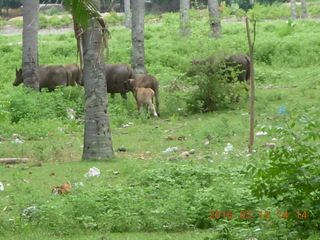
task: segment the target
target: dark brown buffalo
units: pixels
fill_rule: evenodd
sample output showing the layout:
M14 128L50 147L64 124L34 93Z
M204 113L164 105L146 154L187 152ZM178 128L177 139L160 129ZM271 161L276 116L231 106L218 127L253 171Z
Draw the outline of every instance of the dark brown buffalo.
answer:
M245 82L249 83L250 75L250 59L247 55L243 54L236 54L238 55L233 55L226 58L224 59L226 68L233 68L233 70L239 72L237 76L237 80L240 82ZM204 60L194 60L193 59L192 64L196 65L198 64L202 65L209 64L220 64L222 60L218 60L213 58L208 58Z
M124 63L119 63L121 64L105 64L104 70L105 78L106 76L107 88L107 92L111 94L111 98L112 96L113 98L115 93L120 93L122 97L122 98L127 99L126 92L130 91L125 87L125 82L129 79L133 79L136 77L136 73L134 71L128 64Z
M148 74L141 74L143 75L139 75L136 79L129 79L126 83L126 89L133 92L134 94L134 89L137 88L150 88L154 91L155 95L156 103L156 111L158 115L159 116L160 116L159 111L159 83L157 79L153 76Z
M75 84L81 85L82 81L82 73L80 68L77 64L71 63L73 64L68 64L62 65L67 69L69 76L69 81L70 81L68 85L73 86L77 85Z
M71 81L70 75L66 68L62 65L40 65L39 68L39 89L46 88L50 91L53 91L57 86L61 86L65 87L70 85ZM17 86L23 83L22 71L21 67L19 70L16 70L16 78L14 82L13 81L13 86Z

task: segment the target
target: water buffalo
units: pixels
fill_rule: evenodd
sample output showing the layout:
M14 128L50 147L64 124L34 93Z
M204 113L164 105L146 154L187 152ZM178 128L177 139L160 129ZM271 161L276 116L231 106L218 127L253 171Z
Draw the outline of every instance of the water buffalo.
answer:
M112 96L113 98L115 93L120 93L122 97L122 98L127 99L126 92L130 91L125 87L125 82L129 79L131 79L136 78L136 74L134 71L128 64L124 63L119 63L121 64L105 64L104 70L105 78L106 76L107 88L107 92L111 94L111 98Z
M155 93L151 88L135 87L134 90L134 96L136 100L138 108L138 110L142 110L144 105L147 104L148 106L148 114L149 116L149 111L152 110L154 114L154 116L158 116L156 112L156 110L153 104L153 99L155 95Z
M69 81L70 81L68 85L73 86L77 85L75 84L81 85L82 83L82 73L80 68L77 64L71 63L73 64L67 64L63 65L67 70L70 75L69 77Z
M247 55L243 54L236 54L238 55L233 55L225 58L221 58L225 61L225 64L226 68L233 68L233 70L238 72L237 79L240 82L245 82L249 83L250 75L250 59ZM192 64L196 65L198 64L202 65L211 64L220 64L221 60L210 57L204 60L192 60Z
M40 65L39 68L39 89L46 88L50 91L52 91L58 86L69 86L71 82L71 76L67 70L63 65ZM16 78L14 82L13 81L13 86L17 86L21 84L23 81L22 73L22 69L21 68L18 70L16 70Z
M134 88L142 88L140 87L146 88L150 88L154 91L155 95L156 103L156 111L158 115L159 116L160 116L159 111L159 85L158 81L154 76L147 74L141 74L143 75L139 75L136 79L129 79L126 83L125 85L127 90L132 91L134 94Z

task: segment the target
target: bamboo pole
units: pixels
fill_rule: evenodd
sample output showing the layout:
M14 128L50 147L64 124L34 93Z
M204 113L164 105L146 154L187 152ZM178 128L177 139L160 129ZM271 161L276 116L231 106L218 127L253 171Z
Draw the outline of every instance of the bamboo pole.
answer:
M256 23L255 19L253 23L254 29L253 28L254 34L254 38L252 42L251 40L249 24L249 20L247 16L246 21L246 26L248 42L249 46L250 56L250 88L251 92L250 103L250 135L248 147L249 152L251 153L254 142L254 120L255 122L254 115L254 108L255 96L254 77L254 66L253 61L254 61L253 57L254 49L254 45L256 33Z

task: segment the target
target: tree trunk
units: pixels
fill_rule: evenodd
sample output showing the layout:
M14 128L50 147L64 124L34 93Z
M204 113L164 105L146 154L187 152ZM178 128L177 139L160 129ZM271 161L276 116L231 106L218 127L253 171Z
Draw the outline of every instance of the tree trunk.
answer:
M130 4L130 0L124 0L124 4L125 18L125 25L127 28L131 28L132 27L131 18Z
M103 47L101 29L96 21L92 21L89 26L93 26L85 31L83 38L84 64L83 74L85 91L85 115L84 120L85 124L84 135L84 146L82 159L89 160L104 160L108 158L114 157L108 112L107 90L106 81L103 72L104 63L103 60ZM99 7L99 1L95 0L96 3Z
M39 92L39 84L38 61L38 27L39 5L39 0L24 0L23 3L23 48L22 71L22 75L24 82L24 86L30 87Z
M301 12L302 10L301 18L307 18L307 13L306 0L301 0Z
M214 38L221 38L222 36L221 24L221 20L219 6L218 0L208 0L209 15L209 19L210 25L212 32Z
M184 36L190 36L189 18L188 11L189 13L190 5L190 0L180 0L180 34Z
M295 0L290 0L291 4L291 18L292 20L296 20L297 18L297 13L296 4Z
M132 43L131 60L131 64L133 68L136 72L138 74L145 74L146 72L145 66L144 63L145 56L144 41L144 7L145 5L144 0L136 0L132 2L132 30L131 35Z

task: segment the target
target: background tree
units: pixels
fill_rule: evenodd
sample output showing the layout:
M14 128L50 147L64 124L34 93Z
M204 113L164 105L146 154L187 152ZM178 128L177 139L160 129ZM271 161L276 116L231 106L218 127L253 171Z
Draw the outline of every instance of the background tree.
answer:
M22 76L24 80L24 85L32 88L39 92L39 85L38 62L38 27L39 5L39 0L24 0L23 3L23 45L22 68Z
M210 26L212 31L213 37L217 38L221 38L222 34L221 25L221 20L219 6L218 0L209 0L208 3L209 14L209 18Z
M297 18L297 13L296 4L295 0L290 0L291 6L291 18L292 20L296 20Z
M84 30L82 41L84 55L83 56L84 61L83 74L83 78L85 90L85 114L84 121L85 125L84 134L84 145L82 158L88 160L102 160L114 157L108 112L107 89L105 78L103 72L104 63L103 56L103 36L100 32L107 32L102 18L98 10L100 6L100 0L88 0L84 1L70 0L66 2L71 10L74 20L78 26ZM106 38L104 38L104 42L106 43Z
M131 59L131 64L133 68L136 72L138 74L142 74L146 73L146 69L144 63L145 56L144 41L144 13L145 5L144 0L136 0L132 2L132 27L131 38L132 42Z
M301 18L307 18L307 13L306 0L301 0Z
M188 14L190 7L190 0L180 0L180 34L184 36L188 36L190 35L189 18L189 14Z
M124 4L125 18L125 25L127 28L131 28L132 26L131 17L131 13L130 8L131 8L130 4L130 0L124 0Z

